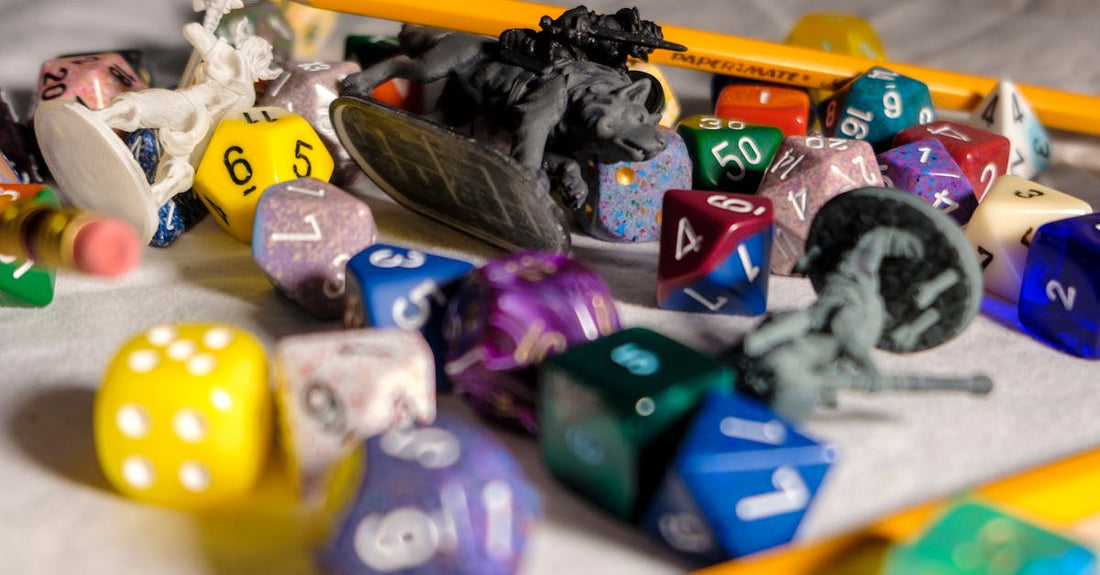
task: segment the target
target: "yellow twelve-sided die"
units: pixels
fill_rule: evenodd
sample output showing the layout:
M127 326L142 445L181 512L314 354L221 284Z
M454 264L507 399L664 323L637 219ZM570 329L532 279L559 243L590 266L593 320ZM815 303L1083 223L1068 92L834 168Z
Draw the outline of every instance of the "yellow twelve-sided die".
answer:
M118 352L108 368L105 379L95 398L94 417L96 451L105 476L120 492L135 499L186 509L210 508L238 498L250 490L262 472L269 451L272 432L272 401L268 380L267 358L262 344L248 332L226 324L159 325L130 340Z

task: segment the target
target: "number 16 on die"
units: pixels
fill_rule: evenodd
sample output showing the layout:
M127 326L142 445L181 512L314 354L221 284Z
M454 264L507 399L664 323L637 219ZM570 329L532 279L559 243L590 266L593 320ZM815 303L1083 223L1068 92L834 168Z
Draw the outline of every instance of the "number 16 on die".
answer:
M347 264L347 305L344 320L345 327L396 327L409 331L419 331L431 346L435 360L437 387L446 391L450 386L442 367L444 363L443 314L448 302L458 288L459 280L475 268L471 263L413 249L379 243L369 247L351 258Z

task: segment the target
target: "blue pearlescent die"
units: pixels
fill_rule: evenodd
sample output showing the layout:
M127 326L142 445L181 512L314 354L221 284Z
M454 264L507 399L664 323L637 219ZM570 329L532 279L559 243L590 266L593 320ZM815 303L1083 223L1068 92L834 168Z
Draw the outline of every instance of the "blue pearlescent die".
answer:
M740 315L760 315L766 312L768 286L770 274L769 265L775 225L767 227L765 231L748 237L735 248L723 262L696 282L673 291L668 298L658 302L659 308L695 312L703 312Z
M444 311L458 288L460 279L475 268L472 263L422 251L388 244L376 243L351 258L347 264L347 309L344 319L344 327L398 327L408 331L419 330L431 347L436 364L437 387L442 391L450 391L450 381L443 370L446 346L443 336Z
M1027 257L1019 304L1019 317L1022 324L1033 334L1055 347L1073 355L1088 358L1100 358L1100 212L1055 221L1040 226L1032 238Z
M707 397L683 439L654 502L643 516L643 527L677 550L705 560L714 561L738 557L788 542L792 539L836 456L835 448L806 436L793 425L764 405L735 393L712 393Z
M396 429L369 440L340 467L349 496L339 497L331 490L329 505L339 509L328 528L329 536L317 555L323 572L329 575L370 575L388 573L411 575L446 573L456 575L514 575L519 569L530 532L542 514L538 494L508 450L488 433L446 413L441 413L433 425Z

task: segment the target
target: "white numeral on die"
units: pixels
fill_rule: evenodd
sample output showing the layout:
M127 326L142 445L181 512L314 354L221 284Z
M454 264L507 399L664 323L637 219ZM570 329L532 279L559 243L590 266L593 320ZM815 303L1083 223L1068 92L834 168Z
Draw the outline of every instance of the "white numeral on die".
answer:
M777 469L772 476L772 483L776 491L764 493L743 498L736 504L735 511L738 518L744 521L752 521L801 510L810 502L810 492L798 471L790 467L784 466Z

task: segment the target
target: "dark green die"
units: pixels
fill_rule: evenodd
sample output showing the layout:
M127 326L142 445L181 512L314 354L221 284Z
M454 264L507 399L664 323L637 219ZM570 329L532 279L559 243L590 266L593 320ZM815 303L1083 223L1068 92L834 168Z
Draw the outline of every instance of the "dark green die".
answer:
M45 306L52 302L54 292L55 270L35 266L33 261L18 259L12 255L0 253L0 306L39 307ZM56 207L61 206L54 192L45 186L36 196L25 201L44 204Z
M546 361L541 372L541 444L546 464L553 474L585 496L624 519L632 519L656 489L690 416L709 391L731 391L735 376L719 362L662 335L643 328L631 328L573 348Z
M779 128L747 124L739 120L732 120L697 114L682 121L677 125L677 131L684 140L693 164L693 188L701 190L717 190L748 194L755 193L771 161L783 139L783 133Z

